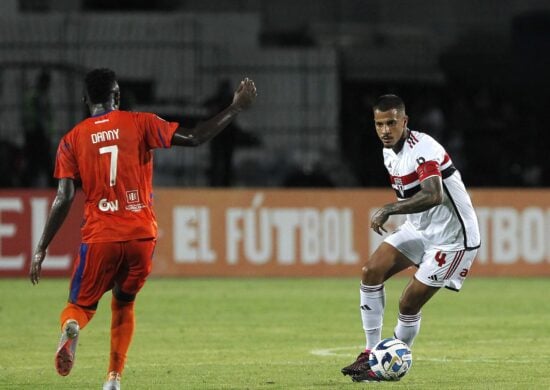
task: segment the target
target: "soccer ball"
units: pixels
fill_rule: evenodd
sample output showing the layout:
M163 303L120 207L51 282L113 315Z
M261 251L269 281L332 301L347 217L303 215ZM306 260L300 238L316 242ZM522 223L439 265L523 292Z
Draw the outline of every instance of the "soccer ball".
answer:
M369 364L372 370L380 379L390 381L399 381L408 371L412 365L412 354L407 344L400 340L395 338L386 338L377 343L371 351L369 357Z

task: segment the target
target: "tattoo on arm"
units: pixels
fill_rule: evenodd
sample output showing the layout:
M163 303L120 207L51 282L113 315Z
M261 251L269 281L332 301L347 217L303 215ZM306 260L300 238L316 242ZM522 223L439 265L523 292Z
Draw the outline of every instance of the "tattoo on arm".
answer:
M390 215L397 214L408 214L420 212L427 210L442 203L443 197L443 190L442 181L440 176L432 176L420 182L421 190L411 197L405 200L389 204L385 206L386 209Z

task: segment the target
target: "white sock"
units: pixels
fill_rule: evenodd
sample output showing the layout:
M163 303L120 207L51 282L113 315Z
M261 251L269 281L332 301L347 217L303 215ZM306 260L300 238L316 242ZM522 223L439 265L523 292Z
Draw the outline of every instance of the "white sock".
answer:
M395 327L394 334L395 337L403 341L411 348L415 338L419 332L420 328L421 320L421 312L414 315L406 315L399 313L398 318L397 326Z
M371 349L380 341L382 329L385 303L385 290L383 284L368 286L361 284L360 291L360 310L366 338L366 349Z

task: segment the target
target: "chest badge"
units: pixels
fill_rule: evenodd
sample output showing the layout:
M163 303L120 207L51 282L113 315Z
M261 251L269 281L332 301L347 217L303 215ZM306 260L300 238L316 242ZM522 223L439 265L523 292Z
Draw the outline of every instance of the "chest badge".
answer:
M402 181L400 177L396 177L394 181L394 183L401 196L401 198L404 198L404 187Z

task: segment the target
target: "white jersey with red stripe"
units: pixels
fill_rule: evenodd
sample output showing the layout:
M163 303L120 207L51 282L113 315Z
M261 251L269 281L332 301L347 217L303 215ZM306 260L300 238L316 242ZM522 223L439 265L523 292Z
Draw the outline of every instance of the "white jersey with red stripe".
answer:
M441 204L422 212L407 215L407 219L422 236L434 247L444 250L469 250L478 248L480 244L480 234L476 214L459 172L454 166L449 156L441 145L430 136L421 132L409 130L409 135L400 152L396 154L391 148L383 148L384 163L390 175L391 184L400 201L411 197L420 191L420 181L435 175L441 176L444 190L444 196Z

